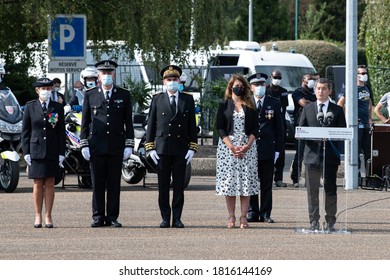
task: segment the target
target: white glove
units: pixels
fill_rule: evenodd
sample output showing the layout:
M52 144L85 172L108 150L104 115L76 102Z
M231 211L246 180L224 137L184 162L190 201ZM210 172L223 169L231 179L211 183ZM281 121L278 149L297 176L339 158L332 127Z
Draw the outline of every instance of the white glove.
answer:
M129 157L130 159L130 157L132 153L132 148L128 147L127 146L124 150L123 155L123 160L127 160Z
M64 114L65 114L69 113L72 109L70 105L66 105L65 107L64 105Z
M160 159L156 151L157 150L152 150L148 153L148 157L149 155L153 161L157 166L158 164L158 160Z
M64 169L63 162L65 158L63 155L59 155L59 165L62 169L63 167Z
M84 159L88 161L90 160L90 152L89 147L86 147L82 148L81 152Z
M187 165L190 163L194 155L194 151L192 150L188 150L187 154L186 154L185 158L187 161Z
M31 166L31 158L30 154L28 154L24 156L24 159L28 165L29 166Z
M279 157L280 152L279 154L279 152L275 152L274 161L274 165Z

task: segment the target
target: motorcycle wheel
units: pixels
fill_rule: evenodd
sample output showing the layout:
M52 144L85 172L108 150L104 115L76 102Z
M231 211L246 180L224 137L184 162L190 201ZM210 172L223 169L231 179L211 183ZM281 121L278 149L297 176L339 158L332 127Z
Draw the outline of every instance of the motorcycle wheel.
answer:
M2 167L0 175L0 186L4 191L8 193L12 193L17 187L19 180L19 162L17 162L11 161L6 159L5 161L4 159L4 164Z
M146 171L145 167L137 167L136 165L132 165L127 167L126 168L124 164L122 167L122 176L123 180L129 184L136 184L140 182L144 177L146 173Z

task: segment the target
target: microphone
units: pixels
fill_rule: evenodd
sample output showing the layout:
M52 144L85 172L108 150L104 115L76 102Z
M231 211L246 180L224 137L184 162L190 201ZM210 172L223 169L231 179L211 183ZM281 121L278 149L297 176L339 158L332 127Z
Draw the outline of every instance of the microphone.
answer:
M327 112L325 116L325 125L328 126L329 126L333 119L334 118L334 114L331 112Z
M323 112L318 112L317 115L317 119L319 122L320 126L323 126L324 124L324 116Z

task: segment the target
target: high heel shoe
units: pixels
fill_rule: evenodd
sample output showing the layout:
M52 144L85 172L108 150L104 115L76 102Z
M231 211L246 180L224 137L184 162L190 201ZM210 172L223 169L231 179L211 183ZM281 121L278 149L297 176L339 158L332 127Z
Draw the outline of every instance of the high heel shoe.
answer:
M241 216L240 219L240 228L243 229L247 228L249 227L246 216Z
M34 228L42 228L42 224L34 224Z
M236 217L233 215L229 217L229 222L227 224L227 228L234 228L235 226Z

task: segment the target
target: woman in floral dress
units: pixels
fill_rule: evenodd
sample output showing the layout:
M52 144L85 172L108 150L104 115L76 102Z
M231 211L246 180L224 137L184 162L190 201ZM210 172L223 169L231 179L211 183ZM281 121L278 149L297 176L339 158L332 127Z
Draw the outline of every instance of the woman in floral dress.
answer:
M216 194L225 196L229 215L228 228L234 228L236 220L235 213L236 197L239 196L241 205L240 222L240 228L247 228L248 224L246 218L250 196L259 193L257 158L257 152L255 139L258 129L258 124L254 101L250 93L250 88L244 77L240 75L233 75L229 81L225 93L225 98L224 102L220 103L217 115L217 130L220 137L217 150L216 177Z

